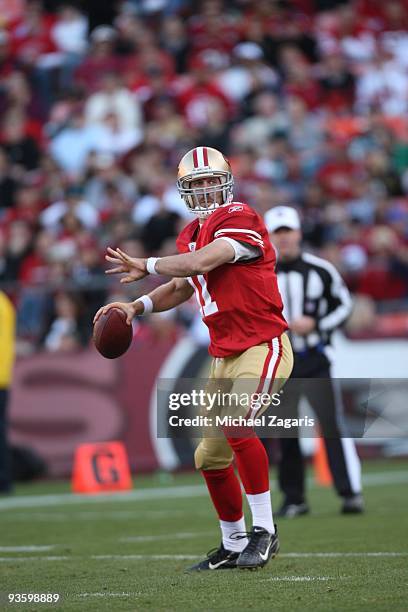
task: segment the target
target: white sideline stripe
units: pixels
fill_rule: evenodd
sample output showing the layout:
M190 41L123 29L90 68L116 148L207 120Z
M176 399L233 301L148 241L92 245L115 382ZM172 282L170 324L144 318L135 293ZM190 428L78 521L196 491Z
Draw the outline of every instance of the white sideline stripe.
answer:
M362 480L363 486L373 486L385 484L395 484L408 482L408 472L400 471L392 471L390 472L381 472L363 475Z
M144 560L194 560L198 559L202 555L182 554L160 554L154 555L132 554L127 555L91 555L90 559L99 560L137 560L135 561Z
M69 493L36 495L27 495L0 500L0 511L18 508L28 508L69 504L81 504L109 502L148 501L157 499L182 498L208 496L208 489L203 485L184 485L182 486L152 488L119 493L86 495ZM394 471L373 473L363 476L363 486L375 486L381 484L396 484L408 482L408 472L396 470ZM314 486L314 480L311 476L307 481L309 486ZM271 489L277 490L277 482L272 480Z
M0 510L28 507L33 507L52 506L62 504L82 504L107 502L120 503L130 501L149 501L155 499L184 498L207 495L208 491L204 485L186 485L188 486L163 487L106 494L74 494L70 493L52 494L29 496L30 495L0 500Z
M15 562L22 562L45 561L63 561L72 559L72 557L64 556L60 556L37 556L15 557L0 557L0 562L6 562L4 563Z
M2 516L2 521L17 521L30 522L35 521L42 522L49 521L53 522L72 521L117 520L134 520L142 518L152 520L156 519L169 518L169 512L157 510L143 511L136 510L122 511L78 511L74 508L71 512L56 512L52 513L42 512L29 513L25 512L13 513L8 516ZM171 518L186 515L186 511L178 510L171 510Z
M280 554L280 556L298 558L302 558L313 557L317 558L322 557L322 558L335 557L403 557L408 556L408 552L322 552L304 553L295 552L291 553L286 553Z
M86 559L99 560L138 561L171 560L195 560L203 556L199 554L194 555L190 554L158 554L154 555L138 554L130 554L128 555L101 555L79 556L37 556L15 557L0 557L0 562L8 563L13 562L54 561L77 561ZM370 558L393 557L408 557L408 552L349 552L299 553L294 552L292 553L281 553L278 557L295 558L314 558L349 557L366 557Z
M203 536L212 535L216 533L213 529L212 531L202 532L183 532L172 534L148 535L134 536L130 536L122 537L117 540L120 542L144 542L165 540L182 539L198 538Z
M366 557L403 557L408 556L408 552L324 552L315 552L305 553L294 552L290 553L280 553L279 557L297 558L312 557L316 558L323 557ZM91 558L96 559L154 559L195 559L201 555L181 554L177 554L173 555L169 554L154 554L150 555L142 554L130 554L128 555L92 555Z
M49 551L55 548L55 545L25 545L27 546L21 545L23 546L0 546L0 552L6 553L7 552L40 552L45 551L43 552Z
M86 598L91 597L133 597L138 596L141 594L137 592L124 592L120 593L110 592L95 592L93 593L85 593L77 594L76 597Z
M155 555L129 554L131 555L101 555L79 556L62 556L57 555L53 556L14 556L0 557L0 561L5 563L43 561L76 561L85 559L102 560L137 560L135 561L144 560L195 560L199 558L200 554L193 555L189 554L177 554L173 555L169 554Z
M277 581L300 582L323 581L333 580L333 577L319 576L280 576L282 577L276 576L275 576L259 580L262 582ZM335 579L338 580L338 577Z

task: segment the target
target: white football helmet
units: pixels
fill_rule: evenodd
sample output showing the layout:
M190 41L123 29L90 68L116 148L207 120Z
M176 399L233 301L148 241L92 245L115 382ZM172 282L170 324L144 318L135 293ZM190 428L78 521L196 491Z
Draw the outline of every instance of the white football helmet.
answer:
M231 203L233 196L232 192L233 184L233 180L230 163L221 152L213 148L207 147L197 147L185 154L181 160L178 169L178 176L177 185L179 193L184 200L188 209L201 218L206 218L220 206L225 206ZM197 187L191 187L191 181L195 179L214 177L220 178L219 184L213 186ZM217 202L219 194L222 194L222 203Z

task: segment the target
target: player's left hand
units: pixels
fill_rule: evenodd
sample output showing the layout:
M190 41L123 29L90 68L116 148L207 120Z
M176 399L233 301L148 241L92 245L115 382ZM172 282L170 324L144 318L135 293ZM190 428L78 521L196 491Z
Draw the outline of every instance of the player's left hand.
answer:
M299 335L304 336L312 332L316 327L316 323L314 318L305 315L296 319L290 323L290 330Z
M108 254L104 256L106 260L116 265L115 267L105 271L106 274L127 274L119 281L122 283L128 283L142 279L148 274L146 268L146 259L142 258L132 258L118 248L114 249L107 247Z

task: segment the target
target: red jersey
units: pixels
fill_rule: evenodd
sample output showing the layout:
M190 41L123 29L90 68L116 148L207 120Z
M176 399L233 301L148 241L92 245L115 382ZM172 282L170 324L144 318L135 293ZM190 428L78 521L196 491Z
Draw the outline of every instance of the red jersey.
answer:
M262 218L246 204L233 202L229 206L217 208L200 227L198 218L194 220L183 229L177 240L177 247L180 253L201 249L218 238L227 237L260 249L260 256L253 260L224 264L203 275L198 275L188 279L194 288L204 323L208 326L211 341L209 351L213 357L225 357L234 355L254 346L281 335L288 327L282 313L283 306L277 283L275 271L276 256Z

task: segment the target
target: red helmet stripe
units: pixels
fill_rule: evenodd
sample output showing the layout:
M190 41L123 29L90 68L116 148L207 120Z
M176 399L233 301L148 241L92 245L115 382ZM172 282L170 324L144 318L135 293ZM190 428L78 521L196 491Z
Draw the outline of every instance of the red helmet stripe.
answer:
M193 152L193 160L194 168L198 168L198 162L197 149L194 149Z
M203 147L203 153L204 165L207 166L209 165L208 160L208 152L206 147Z

